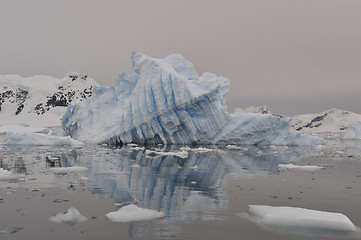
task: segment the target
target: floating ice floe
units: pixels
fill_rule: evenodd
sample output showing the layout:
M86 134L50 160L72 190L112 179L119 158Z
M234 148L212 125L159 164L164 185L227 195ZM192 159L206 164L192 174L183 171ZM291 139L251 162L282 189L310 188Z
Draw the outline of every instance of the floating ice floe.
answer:
M59 213L51 217L50 219L52 222L61 223L65 223L70 225L74 225L76 223L80 222L84 222L88 220L88 218L80 214L80 212L76 209L72 207L71 207L64 213Z
M131 143L144 144L218 144L295 145L315 144L323 141L319 138L302 135L290 128L289 123L279 117L271 115L240 113L228 114L224 97L229 89L229 80L211 73L204 73L201 77L196 74L191 63L178 54L171 55L163 59L152 58L136 52L132 57L134 74L121 73L115 85L107 87L96 88L94 96L86 101L70 106L62 119L62 125L66 133L74 138L86 143L105 143L115 145L119 145Z
M140 208L133 204L120 208L118 211L106 214L106 217L112 221L117 222L128 222L146 220L150 220L160 218L164 218L165 214L162 212L157 211L149 209Z
M166 156L174 156L182 158L187 158L188 156L188 152L183 150L184 151L178 152L163 152L151 150L146 150L145 153L146 155L151 157Z
M10 171L6 170L2 168L0 168L0 181L3 180L16 180L24 178L24 175L15 174Z
M45 134L27 132L23 132L23 133L18 132L16 133L8 133L8 134L5 140L5 144L10 145L45 145L49 146L56 145L62 145L81 146L84 144L83 143L71 138L72 137L66 136L64 137Z
M303 166L291 164L279 164L278 167L278 169L283 170L299 170L312 171L324 169L324 167L322 166L307 165Z
M88 170L88 168L84 167L77 166L74 166L70 167L57 167L51 168L48 170L54 173L70 173L87 172Z
M199 153L203 153L210 152L214 151L214 149L212 149L201 147L195 148L185 147L181 147L180 150L183 151L191 151Z
M42 132L48 131L50 130L46 128L36 127L32 127L21 125L0 125L0 133L20 133L31 132L29 133Z
M243 148L235 145L230 145L232 144L228 145L227 144L226 148L232 150L240 150Z
M313 210L294 207L276 207L261 205L249 205L248 215L254 222L275 230L281 230L301 233L328 234L340 232L353 232L357 230L356 226L351 221L348 217L341 213L337 213Z

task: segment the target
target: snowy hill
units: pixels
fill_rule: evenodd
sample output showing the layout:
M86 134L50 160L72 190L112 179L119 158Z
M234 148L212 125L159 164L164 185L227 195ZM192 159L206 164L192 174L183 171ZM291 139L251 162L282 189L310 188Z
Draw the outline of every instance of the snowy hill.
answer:
M351 112L337 109L333 108L334 109L327 110L318 114L310 114L298 115L290 118L292 127L298 131L319 133L324 132L334 133L341 132L345 131L348 127L352 126L357 123L361 120L361 115L356 113Z
M267 114L271 114L288 120L291 126L296 130L305 133L345 133L346 129L360 125L361 119L361 115L359 114L348 111L333 108L316 114L306 114L298 115L291 117L284 116L275 114L270 111L266 106L261 106L259 107L251 107L244 109L238 108L234 110L237 112L247 112Z
M72 101L83 101L92 96L94 86L100 86L95 80L87 78L85 74L69 73L66 77L59 79L48 76L36 76L25 78L18 75L0 75L0 121L1 125L12 124L23 124L31 126L47 127L48 126L60 126L61 119L66 109Z

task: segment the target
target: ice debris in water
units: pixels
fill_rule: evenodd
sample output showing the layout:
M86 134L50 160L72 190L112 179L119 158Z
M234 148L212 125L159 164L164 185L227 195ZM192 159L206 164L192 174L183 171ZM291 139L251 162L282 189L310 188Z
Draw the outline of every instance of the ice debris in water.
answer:
M48 146L59 145L64 145L79 146L83 145L83 143L71 138L68 136L63 137L61 136L55 136L47 134L36 133L26 132L21 133L19 132L14 132L12 133L8 133L7 138L6 136L5 144L10 145L44 145Z
M12 173L12 172L2 168L0 168L0 180L15 180L23 178L25 176L21 175Z
M167 156L175 156L181 158L187 158L188 156L188 152L183 150L180 152L172 152L170 151L166 152L150 150L146 150L145 153L148 156L152 157Z
M73 166L71 167L58 167L50 168L50 171L54 173L73 173L84 172L88 171L88 168L84 167L77 166Z
M283 170L291 170L295 169L296 170L300 170L311 171L324 169L324 167L322 166L307 165L303 166L291 164L279 164L278 167L278 169Z
M88 218L80 214L80 212L76 209L72 207L71 207L64 213L59 213L51 217L50 219L52 222L61 223L65 223L71 225L73 225L78 222L84 222L88 220Z
M121 208L117 211L106 214L106 217L112 221L117 222L129 222L133 221L150 220L160 218L164 218L165 214L162 212L157 211L150 209L146 209L135 206L137 205L132 204Z
M122 73L114 86L95 88L93 97L83 102L72 105L68 108L62 120L62 124L66 133L74 138L86 143L103 143L119 145L131 143L144 144L255 144L297 145L320 143L320 139L315 137L303 136L290 128L289 123L278 117L270 115L238 113L228 114L224 97L229 89L229 80L223 77L219 77L212 73L204 73L201 77L196 73L191 63L178 54L170 55L163 59L157 59L135 52L132 57L134 74Z
M308 232L339 231L351 232L356 231L356 227L350 220L348 217L341 213L337 213L313 210L302 208L281 206L283 207L276 207L261 205L249 205L248 213L252 220L258 223L273 229L280 230L303 232Z

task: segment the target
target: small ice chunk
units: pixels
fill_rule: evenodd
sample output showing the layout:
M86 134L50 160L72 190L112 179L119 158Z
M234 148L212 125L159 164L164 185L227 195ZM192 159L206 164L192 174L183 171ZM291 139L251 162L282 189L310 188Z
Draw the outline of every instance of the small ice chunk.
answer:
M238 150L243 148L235 145L227 145L226 148L232 150Z
M59 213L51 217L50 219L52 222L61 223L65 223L71 225L73 225L78 222L84 222L88 220L88 218L80 214L80 212L76 209L72 207L71 207L64 213Z
M84 172L88 171L88 168L84 167L77 166L73 166L71 167L60 167L50 168L50 171L56 173L71 173Z
M20 179L24 177L23 175L15 174L10 171L6 170L2 168L0 168L0 180L13 180Z
M38 145L51 146L62 145L81 146L84 144L83 143L72 138L68 136L64 137L38 133L25 132L23 133L15 132L13 133L9 133L6 138L5 143L7 145Z
M151 150L146 150L145 154L151 157L166 156L176 156L182 158L187 158L188 156L188 152L184 150L183 150L180 152L162 152Z
M312 171L324 169L324 167L320 166L307 165L303 166L296 165L292 164L279 164L278 167L279 170L294 170L292 169L299 170Z
M248 214L255 222L274 229L283 230L295 230L304 232L321 231L342 231L351 232L356 231L355 225L351 222L349 218L343 214L323 211L313 210L303 208L280 206L282 207L276 207L261 205L249 205Z
M140 208L133 204L120 208L118 211L106 214L106 217L112 221L117 222L128 222L146 220L150 220L160 218L164 218L165 214L162 212L157 211L149 209Z

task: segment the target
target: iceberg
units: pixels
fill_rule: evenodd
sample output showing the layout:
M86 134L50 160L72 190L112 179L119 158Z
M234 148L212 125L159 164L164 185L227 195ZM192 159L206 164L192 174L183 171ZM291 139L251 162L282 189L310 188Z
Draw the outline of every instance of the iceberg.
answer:
M79 211L73 207L71 207L64 213L59 213L55 215L50 218L50 221L57 223L65 223L71 226L79 222L84 222L88 220L88 218L81 215Z
M83 145L83 143L73 139L68 136L55 136L48 134L26 132L20 133L22 132L12 132L8 133L4 143L6 145L31 145L52 146L65 145L74 146L74 147L78 146L78 147Z
M259 114L253 115L238 113L228 114L226 102L224 98L229 89L229 79L210 73L204 73L201 77L196 73L191 63L178 54L170 55L163 59L154 58L135 52L132 57L134 74L122 73L114 86L106 87L95 87L93 96L86 101L73 104L69 106L62 120L62 125L67 135L85 143L120 145L129 143L146 144L260 144L269 145L274 144L288 145L311 144L320 143L321 139L308 136L304 136L290 129L287 122L276 116Z
M298 233L319 234L332 234L353 232L357 230L357 228L348 217L341 213L328 212L294 207L281 206L277 207L262 205L249 205L248 213L252 220L257 223L265 226L271 229Z
M135 221L150 220L159 218L163 218L166 216L163 212L159 212L151 209L147 209L141 208L133 204L126 206L119 209L115 212L111 212L107 214L106 213L106 217L112 221L117 222L130 222Z

